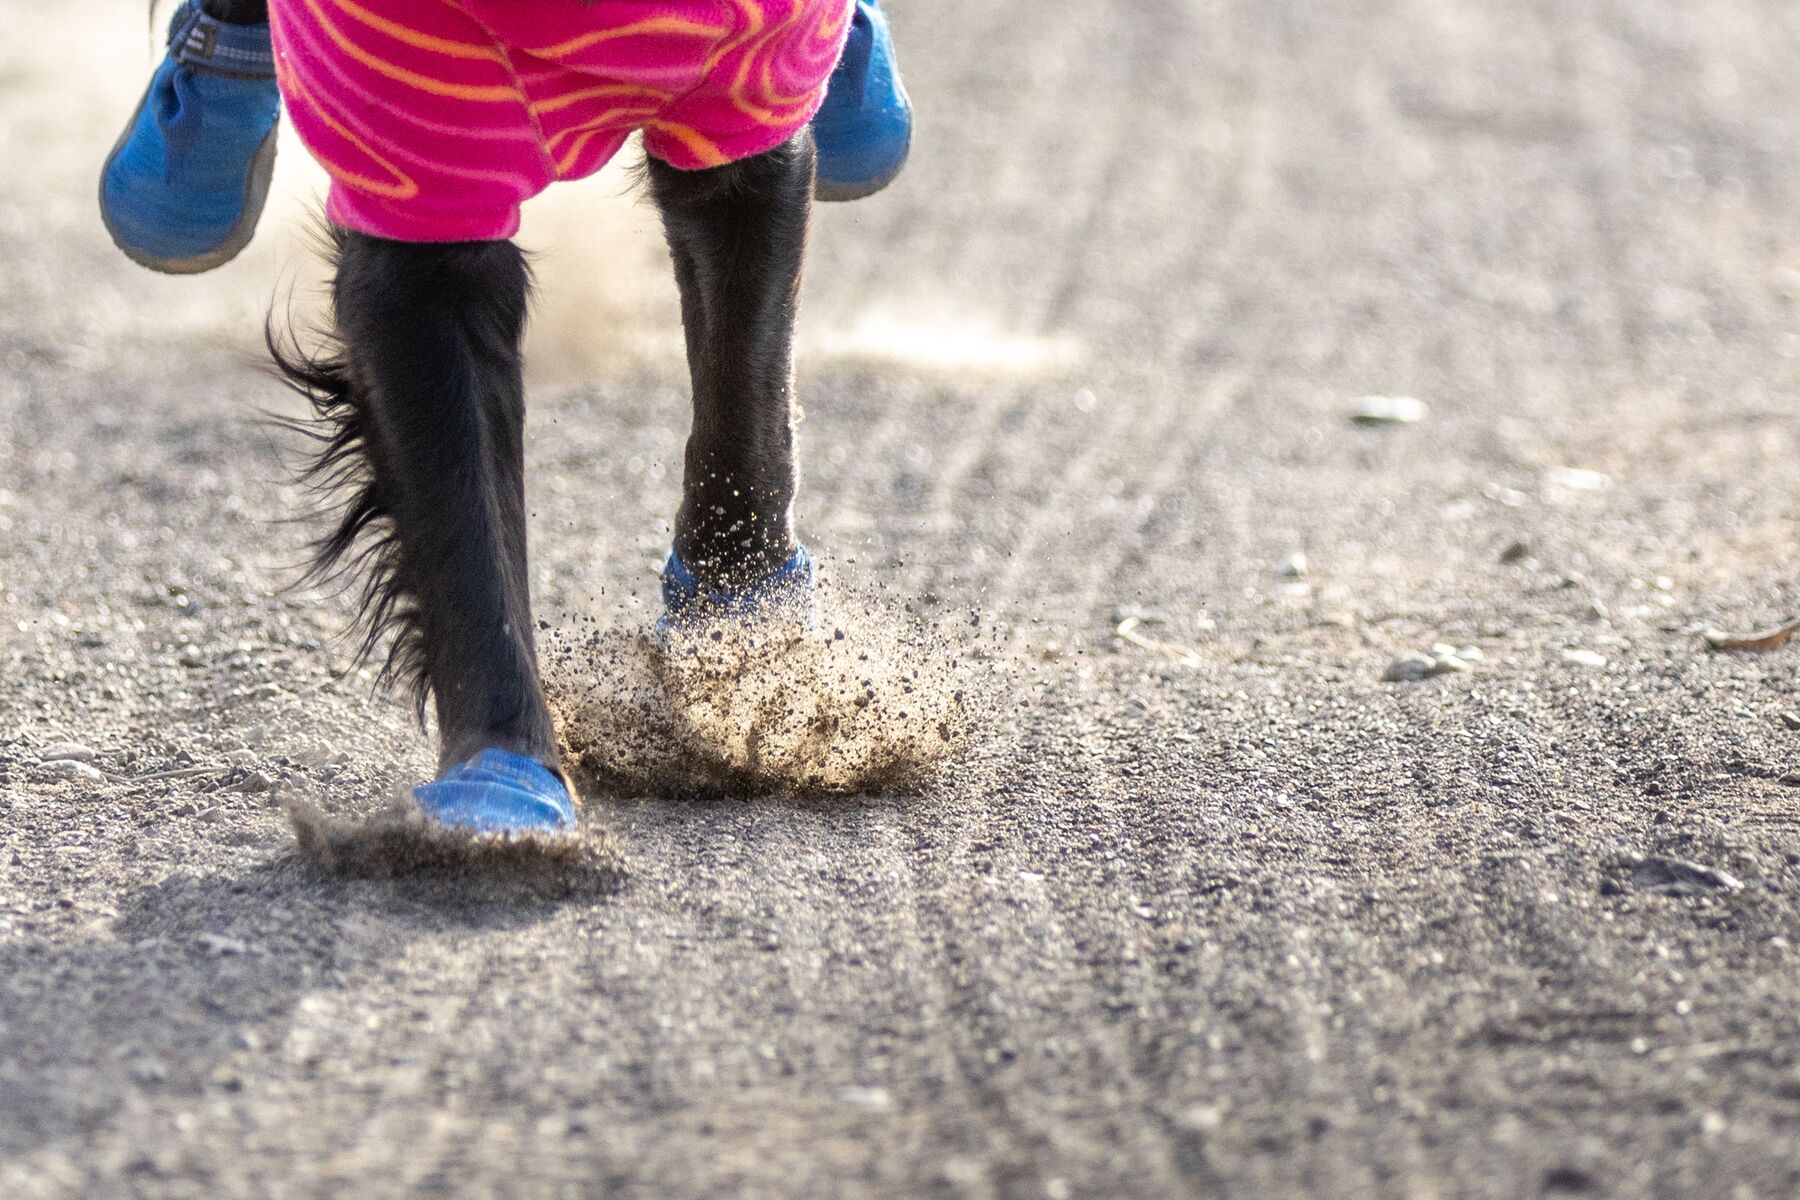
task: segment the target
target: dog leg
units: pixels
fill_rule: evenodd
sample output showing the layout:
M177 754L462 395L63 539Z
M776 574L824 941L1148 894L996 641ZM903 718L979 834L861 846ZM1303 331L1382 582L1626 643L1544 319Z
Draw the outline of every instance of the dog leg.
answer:
M423 806L446 823L503 831L534 825L471 815L467 788L447 798L431 790L461 780L478 754L484 767L522 772L539 791L560 787L556 828L573 824L565 785L553 775L559 757L535 655L528 585L523 452L524 403L520 344L530 281L521 253L510 241L440 245L399 243L348 232L341 236L334 300L342 357L334 362L283 364L335 428L321 466L327 479L360 484L335 532L320 545L323 565L345 560L371 570L364 597L368 648L386 631L395 635L387 671L435 703L441 739L440 781L417 792Z
M810 133L804 132L771 152L726 166L689 173L649 160L651 190L661 210L681 298L693 394L693 425L686 448L683 493L676 524L671 572L685 563L689 589L703 595L738 597L797 572L795 564L804 559L806 597L810 601L810 563L794 539L790 512L796 489L792 392L792 348L813 184L814 160Z

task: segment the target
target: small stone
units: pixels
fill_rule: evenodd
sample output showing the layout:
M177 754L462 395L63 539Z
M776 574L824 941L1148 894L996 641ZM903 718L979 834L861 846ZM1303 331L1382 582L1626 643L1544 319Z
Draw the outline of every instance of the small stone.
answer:
M188 668L197 668L205 666L205 660L197 645L190 643L181 649L178 660L181 665Z
M1230 1106L1228 1100L1213 1104L1196 1104L1184 1110L1176 1116L1175 1123L1181 1128L1191 1132L1208 1133L1215 1131L1222 1125L1229 1111Z
M886 1088L853 1086L841 1089L838 1095L840 1101L851 1106L876 1111L884 1111L893 1108L893 1099L891 1094Z
M1551 1169L1543 1175L1540 1190L1544 1196L1558 1196L1591 1193L1598 1190L1599 1185L1594 1176L1578 1167L1563 1165Z
M1786 729L1793 731L1800 731L1800 713L1795 713L1790 711L1782 713L1780 718Z
M224 935L207 933L198 935L195 942L200 948L222 956L244 955L248 953L250 946L244 941Z
M1383 676L1385 682L1413 682L1447 674L1468 672L1472 667L1454 646L1439 643L1428 654L1410 653L1401 655L1392 662Z
M1384 682L1416 682L1431 676L1436 662L1426 654L1408 653L1398 657L1391 663L1382 677Z
M1387 425L1410 425L1424 420L1429 415L1429 408L1425 403L1415 398L1406 396L1375 396L1366 396L1358 401L1350 419L1356 424L1372 426Z
M99 784L105 782L105 776L100 770L86 763L70 760L56 760L44 764L54 778L75 781L88 784Z
M1303 552L1294 552L1280 561L1273 570L1278 579L1301 580L1306 578L1309 570L1307 555Z
M98 756L95 750L83 744L72 742L54 744L44 750L39 756L39 762L45 764L62 761L81 763L93 763Z
M163 1063L154 1059L143 1059L134 1064L130 1070L132 1078L140 1084L154 1084L166 1081L169 1076L169 1068Z
M258 762L258 755L251 749L237 749L231 751L226 755L226 759L229 764L235 767L247 768L252 767Z
M1612 481L1610 477L1598 471L1583 468L1561 467L1549 471L1546 476L1546 481L1550 486L1569 491L1595 492L1604 490L1611 486Z
M1744 884L1726 871L1689 861L1652 856L1628 860L1632 885L1639 890L1661 895L1692 896L1740 891Z
M1501 553L1498 560L1502 563L1510 565L1524 561L1531 556L1531 549L1528 543L1521 541L1513 541Z
M1561 654L1562 661L1568 665L1588 669L1597 669L1604 668L1608 661L1605 656L1591 650L1576 648L1565 648Z

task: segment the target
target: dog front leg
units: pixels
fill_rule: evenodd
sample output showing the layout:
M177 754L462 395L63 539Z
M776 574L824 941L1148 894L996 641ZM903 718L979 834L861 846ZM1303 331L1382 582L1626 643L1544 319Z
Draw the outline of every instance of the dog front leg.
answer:
M529 272L513 243L409 244L349 233L342 235L334 295L342 362L325 367L327 387L311 381L316 403L338 425L335 444L340 461L363 486L323 549L325 558L342 558L366 532L374 538L354 560L370 572L365 604L370 646L385 631L394 635L389 672L434 702L439 723L441 768L452 767L490 748L522 755L554 768L559 758L535 656L528 583L523 452L524 405L520 340L528 302Z

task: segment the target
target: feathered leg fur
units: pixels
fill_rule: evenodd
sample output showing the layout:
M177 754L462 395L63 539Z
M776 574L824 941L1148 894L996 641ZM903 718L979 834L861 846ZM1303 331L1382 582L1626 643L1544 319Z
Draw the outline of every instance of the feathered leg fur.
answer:
M488 748L507 749L557 764L554 734L536 663L529 595L523 474L524 403L520 343L530 286L525 262L513 243L410 244L339 232L334 300L336 345L330 354L308 357L277 349L277 362L291 383L310 397L325 428L312 475L321 486L345 494L336 524L317 544L317 575L349 571L362 575L362 650L369 654L390 634L386 677L436 704L444 766Z

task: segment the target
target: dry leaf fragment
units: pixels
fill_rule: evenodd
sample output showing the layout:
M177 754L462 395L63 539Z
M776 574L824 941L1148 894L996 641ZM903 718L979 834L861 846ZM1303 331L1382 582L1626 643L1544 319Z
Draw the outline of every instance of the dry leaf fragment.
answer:
M1126 643L1162 656L1179 665L1194 668L1203 667L1204 661L1196 651L1189 647L1148 637L1138 631L1143 620L1134 616L1121 621L1115 631L1115 636Z
M1794 621L1784 626L1768 631L1746 635L1735 635L1715 629L1706 631L1703 638L1711 649L1719 651L1770 651L1780 649L1797 634L1800 634L1800 621Z

